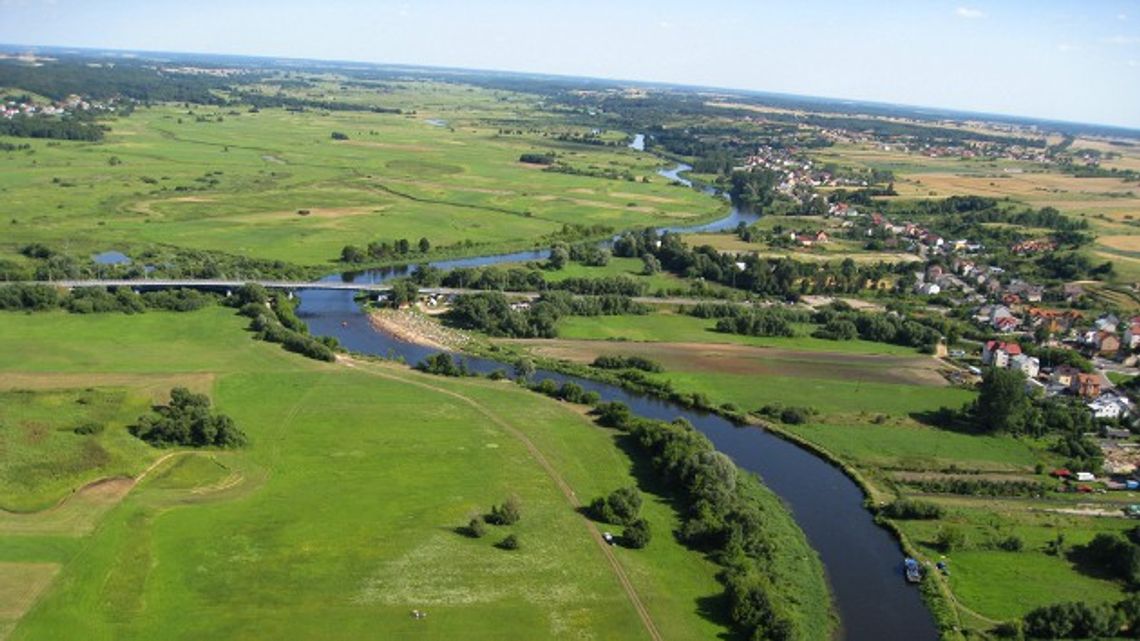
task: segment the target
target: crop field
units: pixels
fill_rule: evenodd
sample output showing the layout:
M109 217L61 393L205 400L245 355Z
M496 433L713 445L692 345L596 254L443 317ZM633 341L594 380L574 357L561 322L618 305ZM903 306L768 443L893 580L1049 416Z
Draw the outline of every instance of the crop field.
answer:
M614 571L625 572L655 626L669 638L705 638L722 634L715 566L667 536L678 522L668 497L647 493L643 512L658 534L644 551L611 548L617 567L610 565L593 528L571 505L635 482L629 459L614 444L614 436L563 405L503 383L438 379L386 364L331 365L309 361L249 338L231 309L211 308L194 313L123 315L0 314L0 371L14 380L37 380L37 403L73 403L77 379L117 381L112 398L149 398L148 385L131 386L132 377L151 372L205 383L215 404L249 434L250 447L229 452L148 451L133 462L157 461L134 479L96 485L68 497L57 508L29 514L0 513L0 577L21 576L21 593L0 609L0 632L12 639L265 637L358 638L650 638ZM513 492L521 498L524 518L515 526L495 527L486 539L471 539L456 530ZM492 545L509 532L518 535L522 548L510 553ZM25 359L26 345L36 345L37 359ZM122 335L131 335L130 348L116 349ZM410 617L413 608L429 612L426 620ZM122 428L109 420L104 437ZM53 375L64 388L51 389Z
M345 244L366 245L369 241L428 238L438 255L528 247L567 224L604 225L621 228L709 219L719 214L725 204L689 189L672 186L654 174L661 161L623 146L602 147L557 141L547 134L563 131L560 119L538 110L531 99L498 100L488 91L440 85L426 95L391 93L393 101L413 95L426 101L414 116L363 112L207 111L165 106L145 108L111 122L111 131L103 143L31 140L32 151L0 152L0 192L7 206L0 255L17 259L17 249L35 241L78 256L113 249L130 254L163 245L211 250L313 266L332 264ZM551 153L576 170L628 172L636 181L547 172L518 161L522 153ZM512 119L528 127L527 133L504 133L483 119ZM457 118L447 126L435 126L436 118ZM347 140L331 140L333 131L346 135Z

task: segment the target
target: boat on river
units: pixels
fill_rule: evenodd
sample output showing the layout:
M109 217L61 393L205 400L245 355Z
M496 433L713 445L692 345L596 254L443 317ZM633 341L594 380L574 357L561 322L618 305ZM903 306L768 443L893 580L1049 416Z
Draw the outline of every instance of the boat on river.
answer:
M923 575L921 565L914 559L909 557L904 560L904 567L906 579L909 583L920 583Z

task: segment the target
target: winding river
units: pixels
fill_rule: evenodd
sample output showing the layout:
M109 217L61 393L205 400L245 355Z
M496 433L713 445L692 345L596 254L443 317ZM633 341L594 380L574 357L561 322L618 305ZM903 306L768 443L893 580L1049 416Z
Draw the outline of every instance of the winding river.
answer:
M871 515L863 506L864 496L860 488L839 469L808 451L756 427L738 427L722 417L691 410L669 402L633 394L618 387L540 369L535 379L549 378L559 382L571 381L598 393L604 401L623 401L641 416L665 420L683 417L744 469L759 474L767 485L784 500L824 563L841 621L841 638L851 641L933 641L939 637L933 620L917 589L905 583L901 568L902 550L891 534L874 523ZM350 292L301 290L297 314L306 321L313 335L336 337L345 348L357 352L390 357L401 357L413 364L437 351L403 342L374 329ZM546 259L547 250L514 253L436 262L432 265L442 269ZM758 216L734 207L726 217L705 225L667 228L671 231L711 231L735 228L739 222L753 222ZM323 279L373 283L408 274L412 266L332 275ZM469 368L482 373L509 368L505 364L481 358L466 357ZM680 174L690 168L684 164L658 174L691 186Z

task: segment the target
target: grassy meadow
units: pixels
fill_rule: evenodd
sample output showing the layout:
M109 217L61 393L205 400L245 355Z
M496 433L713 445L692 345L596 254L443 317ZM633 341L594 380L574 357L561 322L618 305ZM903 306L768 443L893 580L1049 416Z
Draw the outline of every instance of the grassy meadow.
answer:
M0 257L18 259L17 249L33 241L78 256L114 249L132 254L167 245L317 266L332 264L345 244L366 245L369 241L428 238L439 256L529 247L568 224L605 225L622 228L703 220L718 216L725 204L691 189L672 186L654 174L661 161L623 146L602 147L557 141L551 136L568 129L557 116L539 110L534 99L460 86L414 84L385 95L391 104L422 100L414 114L265 110L257 112L164 106L144 108L110 122L111 131L102 143L31 140L32 151L0 152L0 194L7 205ZM521 153L554 153L565 163L580 171L623 170L648 182L554 173L518 161ZM507 120L524 127L507 131L492 123ZM348 140L332 140L332 132L344 133Z
M100 315L0 314L0 369L6 386L27 386L40 403L71 402L89 386L110 399L150 397L149 378L207 388L218 410L230 415L249 435L251 446L234 452L138 451L131 472L160 453L169 454L138 480L73 493L56 509L33 514L0 513L0 593L12 592L16 576L23 605L0 608L0 632L12 639L279 638L649 638L587 523L538 460L535 449L581 502L637 481L614 436L568 407L504 383L439 379L385 364L329 365L290 355L277 346L251 340L231 310L210 308L187 314ZM714 565L677 545L669 534L678 519L668 498L648 492L643 512L657 535L645 550L611 549L656 626L668 638L708 638L722 633ZM483 540L463 536L456 528L513 492L521 498L524 518L514 526L493 528ZM522 549L509 553L492 545L510 532L520 537ZM68 452L43 442L44 460L65 461ZM110 418L103 439L123 431ZM82 413L77 410L55 422L67 426ZM410 617L412 608L428 611L426 620ZM38 358L25 358L33 344Z

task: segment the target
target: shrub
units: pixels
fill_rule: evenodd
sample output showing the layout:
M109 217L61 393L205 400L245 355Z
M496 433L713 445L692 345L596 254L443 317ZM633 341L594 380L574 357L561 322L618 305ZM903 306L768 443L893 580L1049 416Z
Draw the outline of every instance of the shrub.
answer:
M609 523L622 524L629 524L636 520L642 504L642 497L635 487L623 487L613 492L607 497L598 497L591 504L589 510L593 517L597 520Z
M490 515L486 518L487 522L496 525L511 525L518 522L521 517L521 503L517 496L513 495L509 497L500 505L493 506Z
M884 507L880 513L889 518L904 520L908 519L921 520L939 519L945 514L943 508L936 504L924 501L908 499L900 499Z
M513 534L510 534L500 541L497 545L498 548L505 550L515 550L519 549L520 545L517 535Z
M482 516L475 516L470 521L467 527L467 534L473 538L481 538L485 536L487 532L486 524Z
M92 421L87 421L74 428L73 433L80 435L89 435L98 434L104 431L106 425Z
M966 537L964 532L959 528L952 526L947 526L940 529L937 534L935 540L935 545L944 552L947 553L963 549L966 544Z
M639 519L635 520L626 527L623 536L624 544L630 548L639 549L647 546L651 538L651 531L648 522L644 519Z

